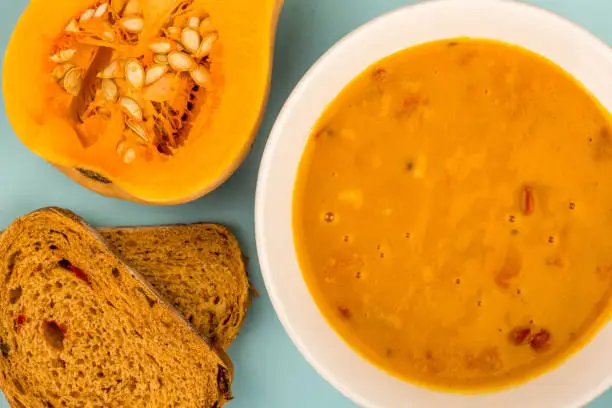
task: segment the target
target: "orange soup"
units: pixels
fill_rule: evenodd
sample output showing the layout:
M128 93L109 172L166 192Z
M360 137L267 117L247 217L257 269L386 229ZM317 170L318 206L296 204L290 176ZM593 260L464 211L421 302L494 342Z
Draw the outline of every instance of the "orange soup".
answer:
M296 181L293 220L296 247L303 274L317 304L334 329L361 355L394 375L422 386L454 392L478 392L514 385L545 372L585 344L608 319L612 277L612 128L609 115L575 79L551 62L524 49L498 42L462 38L425 44L399 52L375 64L346 87L322 116L307 144Z

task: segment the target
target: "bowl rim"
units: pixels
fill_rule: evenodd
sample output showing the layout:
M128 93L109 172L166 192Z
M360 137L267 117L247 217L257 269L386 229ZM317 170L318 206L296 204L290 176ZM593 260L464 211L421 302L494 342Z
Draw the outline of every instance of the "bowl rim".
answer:
M264 221L265 217L264 208L268 199L266 195L268 175L275 159L276 146L283 135L282 128L288 117L292 115L292 108L301 97L313 79L321 74L320 72L328 59L345 47L362 33L396 15L413 9L425 7L436 4L467 2L481 4L498 2L510 7L528 9L541 14L543 18L553 19L563 24L565 30L572 30L590 42L589 46L594 48L612 62L612 47L583 26L552 10L520 0L420 0L415 3L407 4L381 14L360 25L339 39L313 63L296 84L281 108L270 131L260 163L256 186L254 212L254 222L257 253L261 271L267 292L275 312L285 331L303 357L315 370L318 374L346 397L360 406L371 408L377 408L359 394L348 388L314 357L309 347L296 332L293 324L288 317L285 306L280 299L270 269L270 259L273 255L268 252ZM597 398L612 386L612 374L607 380L597 384L568 403L567 407L585 406ZM312 302L318 307L311 296ZM370 365L374 364L365 359ZM579 349L575 354L581 353ZM545 372L542 376L549 374Z

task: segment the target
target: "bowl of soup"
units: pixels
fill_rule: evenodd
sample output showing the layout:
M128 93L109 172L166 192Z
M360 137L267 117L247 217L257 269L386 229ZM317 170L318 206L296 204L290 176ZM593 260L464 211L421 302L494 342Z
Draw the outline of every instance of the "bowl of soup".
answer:
M518 2L491 0L435 0L411 5L375 19L341 40L310 69L289 97L272 130L261 165L256 196L256 238L261 267L269 295L282 324L302 354L324 378L359 405L367 407L577 407L586 404L612 385L612 324L612 130L612 50L587 31L554 13Z

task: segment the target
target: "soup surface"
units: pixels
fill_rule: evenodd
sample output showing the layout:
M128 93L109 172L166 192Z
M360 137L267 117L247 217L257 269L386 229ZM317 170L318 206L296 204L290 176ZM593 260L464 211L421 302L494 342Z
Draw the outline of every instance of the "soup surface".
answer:
M583 345L607 321L612 282L612 130L609 115L577 81L551 62L524 49L490 40L459 39L423 44L381 60L353 81L326 110L309 140L299 169L294 198L294 235L301 268L317 304L336 331L362 355L390 373L423 386L459 392L477 392L516 384L543 373Z

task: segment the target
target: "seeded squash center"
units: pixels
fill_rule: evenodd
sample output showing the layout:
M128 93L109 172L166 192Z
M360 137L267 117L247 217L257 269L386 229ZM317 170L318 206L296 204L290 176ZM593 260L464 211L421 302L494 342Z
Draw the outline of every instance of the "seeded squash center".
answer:
M241 163L251 144L259 123L268 92L274 31L281 2L274 0L259 1L256 7L246 0L102 0L73 0L51 3L44 0L34 0L23 14L12 36L5 59L3 85L7 114L16 133L27 147L88 188L103 194L147 203L171 204L189 201L209 192L224 181Z

